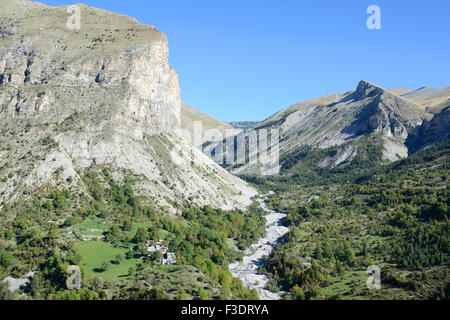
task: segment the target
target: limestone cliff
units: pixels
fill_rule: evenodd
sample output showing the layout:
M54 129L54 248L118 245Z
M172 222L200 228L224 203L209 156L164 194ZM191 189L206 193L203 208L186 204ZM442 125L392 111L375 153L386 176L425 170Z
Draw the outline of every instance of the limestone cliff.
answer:
M140 191L151 198L156 205L167 206L173 209L189 199L200 205L209 204L224 208L242 207L249 204L255 190L214 163L179 135L181 111L180 91L177 73L168 62L168 42L166 36L151 26L141 24L131 18L83 5L77 5L80 11L80 29L69 29L67 22L71 15L67 7L49 7L39 3L21 0L0 0L0 122L2 126L0 160L1 176L5 177L0 184L1 201L10 201L29 194L35 188L49 184L69 185L73 188L84 188L78 174L92 165L113 167L118 178L128 172L141 177Z

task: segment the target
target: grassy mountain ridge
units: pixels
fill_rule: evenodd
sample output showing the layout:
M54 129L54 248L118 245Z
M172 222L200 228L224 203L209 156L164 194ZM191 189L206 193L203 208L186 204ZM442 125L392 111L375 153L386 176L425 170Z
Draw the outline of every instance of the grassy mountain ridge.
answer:
M432 88L424 87L417 89L417 90L402 94L402 96L408 99L416 102L424 106L431 112L436 114L440 112L444 108L450 105L450 86L442 88Z

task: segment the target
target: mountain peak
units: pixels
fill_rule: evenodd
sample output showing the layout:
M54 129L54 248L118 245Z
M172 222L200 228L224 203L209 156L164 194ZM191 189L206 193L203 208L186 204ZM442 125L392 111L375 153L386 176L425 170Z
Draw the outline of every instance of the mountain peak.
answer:
M361 80L358 85L356 89L355 93L358 98L364 98L362 97L372 96L384 93L386 91L385 89L370 82L365 80Z

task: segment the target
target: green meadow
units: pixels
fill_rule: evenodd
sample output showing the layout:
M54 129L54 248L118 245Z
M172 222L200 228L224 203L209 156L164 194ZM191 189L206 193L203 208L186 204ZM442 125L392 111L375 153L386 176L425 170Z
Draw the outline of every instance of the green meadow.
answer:
M110 244L102 241L91 241L87 242L81 242L77 245L77 249L82 258L81 265L85 270L89 276L97 276L105 279L122 280L129 278L128 270L131 266L135 266L142 260L138 259L126 259L117 264L116 265L115 259L116 255L120 253L126 254L126 249L116 248ZM102 270L102 263L105 261L110 261L111 263L109 270L105 271Z

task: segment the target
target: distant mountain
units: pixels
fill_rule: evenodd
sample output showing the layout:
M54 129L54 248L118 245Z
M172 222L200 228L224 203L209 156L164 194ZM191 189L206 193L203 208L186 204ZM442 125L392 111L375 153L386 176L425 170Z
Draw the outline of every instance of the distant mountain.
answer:
M262 121L232 121L234 122L229 122L230 125L235 128L245 130L252 129L258 126L261 122Z
M187 133L188 131L192 139L194 135L195 122L201 124L202 133L203 137L202 142L203 143L210 141L219 141L226 137L239 134L242 130L235 128L229 124L225 122L218 120L211 116L201 112L189 105L182 103L181 110L181 128L186 130ZM219 134L219 136L213 134L217 131Z
M328 168L341 167L350 165L367 166L376 163L386 163L407 157L410 153L423 145L422 140L435 141L432 137L445 129L449 119L444 114L432 121L434 115L425 107L441 103L444 99L446 88L439 90L429 90L421 89L401 95L397 93L408 92L405 88L388 90L367 81L361 81L356 89L343 94L328 95L296 104L277 113L258 125L255 129L277 129L280 133L280 158L279 169L285 173L295 171L306 166ZM229 170L237 174L264 174L276 172L275 168L260 163L247 163L243 165L228 165ZM422 125L436 129L422 129L428 133L418 134ZM242 133L237 137L242 137L246 133ZM233 150L229 144L228 150ZM263 144L268 142L262 140Z

